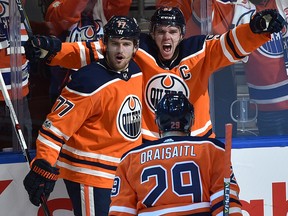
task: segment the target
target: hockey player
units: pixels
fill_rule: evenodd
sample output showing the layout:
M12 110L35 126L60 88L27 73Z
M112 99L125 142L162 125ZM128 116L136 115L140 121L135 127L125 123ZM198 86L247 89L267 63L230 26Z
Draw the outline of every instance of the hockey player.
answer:
M90 41L96 41L103 36L103 27L112 16L115 15L127 16L132 0L53 0L45 12L45 22L31 22L34 33L38 34L51 35L56 36L63 41L69 42ZM53 105L55 101L60 94L62 89L67 83L69 76L76 70L63 68L58 66L48 67L50 78L49 96L51 105Z
M115 215L119 216L130 215L193 215L210 216L219 215L223 210L223 198L224 182L223 161L225 149L225 144L215 138L206 138L189 136L194 120L194 111L193 107L182 93L171 93L165 95L160 101L156 108L156 122L160 132L160 140L145 143L135 148L124 154L117 169L111 196L111 203L109 213L110 216ZM241 205L238 197L239 191L239 187L231 168L231 179L230 206L229 215L238 216L242 215L241 210Z
M78 216L85 215L107 216L110 202L110 194L116 169L120 161L121 156L128 150L141 144L142 140L141 134L142 98L142 73L137 65L131 59L138 48L140 29L135 19L122 16L116 16L111 18L104 27L105 58L99 61L82 68L76 73L71 76L71 80L64 89L52 108L52 112L48 115L40 130L36 143L36 156L31 164L31 170L24 179L24 185L29 195L30 201L37 207L40 203L40 197L43 193L47 198L52 191L58 176L63 178L73 206L74 214Z
M287 47L288 35L287 28L284 27L282 31L271 34L271 40L264 44L249 55L248 61L243 64L245 72L249 93L249 98L257 104L258 113L257 120L257 124L259 135L283 135L288 134L288 126L286 122L288 121L288 102L287 98L288 94L288 62ZM240 24L249 22L251 17L258 11L266 9L276 9L286 21L287 27L288 13L288 1L266 0L234 1L220 0L211 0L213 18L211 27L213 32L217 34L221 34L234 27ZM196 14L200 14L199 0L189 0L185 1L177 0L157 0L158 5L166 5L178 7L182 10L187 22L186 29L186 38L193 28L193 35L197 34L197 29L201 29L201 21L204 22L206 21ZM226 100L221 100L221 112L223 112L224 101L229 103L229 111L230 106L233 101L229 101L228 94L231 98L234 87L230 86L231 89L224 99ZM223 81L229 77L226 71L221 78L221 88L227 88L228 84L223 87ZM215 73L214 80L222 73ZM217 115L217 121L222 121L221 116ZM220 106L216 105L217 101L215 99L215 109ZM214 82L214 86L218 84Z
M140 47L136 54L134 59L143 72L143 79L144 85L143 98L145 102L143 105L143 138L149 140L154 140L158 138L157 128L154 124L154 109L156 105L166 92L182 92L195 107L195 113L198 117L195 122L192 128L191 135L195 135L209 137L214 137L209 110L208 82L211 74L218 69L244 59L252 51L266 42L270 39L270 34L279 31L283 28L284 22L283 18L275 10L266 10L258 13L251 19L250 23L241 25L233 29L222 35L197 36L184 39L185 31L185 20L181 11L175 7L164 7L156 10L151 20L150 34L142 34L140 40ZM93 61L101 56L104 50L101 47L101 42L92 42L90 43L64 43L61 51L50 61L51 65L61 65L68 68L78 68ZM34 58L33 51L40 48L48 49L45 41L38 40L37 44L33 44L32 40L27 43L27 50L32 49L30 58ZM265 17L271 17L266 23Z

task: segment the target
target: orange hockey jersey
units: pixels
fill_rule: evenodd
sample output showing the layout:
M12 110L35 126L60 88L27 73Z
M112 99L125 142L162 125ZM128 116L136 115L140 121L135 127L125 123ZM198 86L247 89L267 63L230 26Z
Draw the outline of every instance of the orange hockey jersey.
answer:
M105 62L102 59L100 62L91 64L86 67L82 68L71 76L72 79L64 89L48 115L40 130L36 143L36 159L46 159L50 164L54 165L59 158L57 164L60 169L60 177L71 181L102 188L111 188L113 184L114 174L122 156L125 152L141 144L142 140L141 133L142 101L142 73L137 65L132 60L126 72L119 73L108 69Z
M1 31L0 38L0 72L1 72L9 94L11 95L11 64L10 59L11 61L11 55L14 51L10 48L10 43L11 37L10 39L9 22L9 0L0 0L0 33ZM20 58L21 70L22 80L22 96L26 96L29 91L28 86L29 70L28 65L28 61L25 57L24 52L25 54L24 47L21 46L19 51L22 54ZM21 38L20 38L22 43L28 40L28 36L23 23L21 23L20 30ZM2 93L0 91L0 101L4 100Z
M166 137L156 141L146 143L132 150L124 155L117 169L111 196L111 203L109 213L110 216L115 215L120 216L137 215L141 216L148 215L191 215L193 214L205 216L211 215L220 215L219 213L223 212L224 186L224 174L223 170L224 162L225 145L218 140L210 138L190 137ZM241 216L241 205L238 197L239 189L236 179L231 168L230 173L230 216Z
M132 0L54 0L49 6L45 15L45 21L51 22L54 28L54 32L52 32L58 36L61 35L64 31L68 31L66 41L85 41L94 39L98 39L99 36L103 36L103 30L102 28L113 15L128 15L130 7Z
M270 40L270 34L254 34L247 23L233 29L222 35L195 36L182 40L179 46L179 54L169 67L164 66L158 56L157 49L152 38L145 34L141 35L140 42L140 47L136 54L134 59L143 72L143 102L143 138L150 140L155 140L158 136L158 129L155 123L154 107L166 92L173 91L182 91L185 96L189 98L190 102L194 105L195 113L195 123L192 128L191 136L213 136L211 119L210 118L209 106L208 83L210 75L219 68L232 64L246 57L252 51L266 42ZM67 68L78 68L94 61L103 55L103 48L101 42L81 43L62 43L62 49L51 62L51 65L60 65Z

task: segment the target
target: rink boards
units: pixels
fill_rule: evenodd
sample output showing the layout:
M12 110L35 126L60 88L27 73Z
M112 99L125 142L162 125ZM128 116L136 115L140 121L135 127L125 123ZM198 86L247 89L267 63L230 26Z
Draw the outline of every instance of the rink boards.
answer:
M233 139L232 152L232 161L235 175L241 190L240 197L243 207L243 216L285 216L288 212L288 171L287 167L288 163L288 137L278 137L264 138L254 137L252 138L237 138ZM24 157L21 153L0 153L0 197L1 215L10 216L40 216L44 215L41 209L32 205L28 199L28 196L23 186L23 180L29 169ZM53 216L72 216L71 208L71 204L62 179L57 182L54 190L49 199L48 204L50 211L53 212ZM30 153L33 157L34 152Z

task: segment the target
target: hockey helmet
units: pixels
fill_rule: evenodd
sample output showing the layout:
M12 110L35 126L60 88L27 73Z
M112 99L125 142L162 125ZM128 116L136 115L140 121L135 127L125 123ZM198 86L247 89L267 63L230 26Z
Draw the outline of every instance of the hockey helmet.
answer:
M187 133L190 133L190 130L194 122L194 107L184 95L183 93L168 93L164 95L164 96L157 105L155 110L156 118L156 123L158 126L160 133L171 131L179 131Z
M104 43L107 43L108 38L123 38L132 39L139 43L140 32L141 32L140 28L135 18L130 18L126 16L112 16L114 17L110 18L106 25L104 27Z
M175 7L161 7L157 9L151 18L150 23L150 33L154 32L155 28L155 26L160 25L167 25L176 26L180 27L181 31L181 34L184 35L186 30L186 25L184 16L182 12L179 8Z

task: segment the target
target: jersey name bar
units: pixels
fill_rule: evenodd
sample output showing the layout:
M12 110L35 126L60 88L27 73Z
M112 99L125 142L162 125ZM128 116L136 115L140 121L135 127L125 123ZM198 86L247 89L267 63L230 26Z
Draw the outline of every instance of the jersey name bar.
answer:
M181 144L181 146L167 147L161 148L163 149L158 148L150 150L145 151L141 153L140 162L142 164L152 160L159 160L170 159L175 157L190 156L194 156L195 158L196 154L194 152L194 146L186 145L182 146Z

